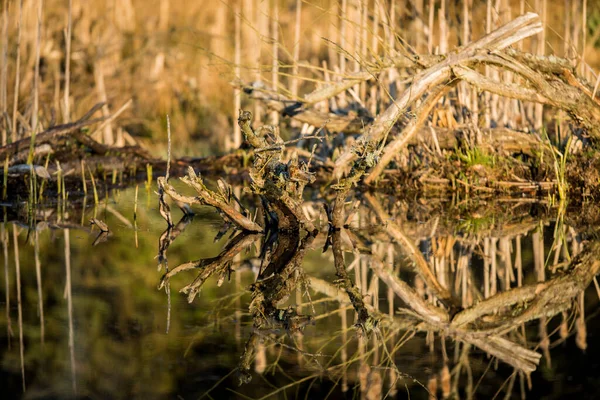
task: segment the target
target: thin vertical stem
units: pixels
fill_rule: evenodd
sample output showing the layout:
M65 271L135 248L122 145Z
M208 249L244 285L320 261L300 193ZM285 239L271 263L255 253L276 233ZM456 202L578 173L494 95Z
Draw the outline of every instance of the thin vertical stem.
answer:
M340 14L340 34L339 38L340 48L346 50L346 42L347 20L347 0L342 0ZM342 76L345 74L346 66L346 60L344 52L340 52L339 64L340 72Z
M10 292L9 269L9 262L8 245L9 237L8 233L6 229L6 221L4 221L0 227L0 236L2 241L4 260L5 291L6 316L7 322L7 345L10 350L11 344L11 337L13 336L11 319L10 312Z
M45 339L45 325L44 318L43 295L42 286L41 267L41 263L39 253L39 233L36 228L34 235L34 256L35 260L36 276L38 295L38 310L40 321L40 336L41 344L44 345Z
M296 0L296 7L294 36L293 53L292 78L291 77L290 89L293 96L298 96L298 66L300 50L301 21L302 5L302 0Z
M380 8L378 4L378 0L375 0L373 12L374 14L373 18L372 33L371 50L372 54L377 54L378 51L379 39ZM373 84L369 89L369 96L370 110L373 115L377 115L377 93L378 85Z
M486 9L486 22L485 29L486 35L490 33L492 29L492 0L487 0ZM491 122L490 113L490 109L491 97L490 93L485 92L483 96L484 96L485 100L485 105L484 116L485 126L490 126L490 120ZM490 69L488 65L485 65L484 70L485 68L485 76L490 78Z
M497 252L497 244L498 238L491 238L491 258L490 281L490 295L493 296L497 293L497 256L496 258Z
M362 10L361 17L361 39L360 56L363 60L367 59L368 39L368 0L361 0L361 6ZM360 86L360 97L361 101L366 102L366 88L367 90L366 82L362 82Z
M429 0L429 4L428 11L429 9L428 24L428 31L427 46L428 52L429 54L433 54L433 36L434 38L433 31L434 27L435 5L435 1L433 0Z
M415 45L417 52L420 53L423 51L424 19L424 0L417 0L412 2L413 3L417 13L416 26L416 30L415 34L416 38ZM395 0L392 0L392 6L395 2Z
M440 36L440 54L446 54L448 50L448 30L446 18L446 0L441 0L441 3L438 15Z
M585 78L585 71L586 73L585 66L586 66L585 61L586 46L587 36L587 0L583 0L582 19L581 21L582 25L582 41L581 64L581 76Z
M68 0L68 5L67 28L66 34L65 65L65 81L63 97L63 122L66 123L70 122L70 65L71 49L72 27L72 0Z
M20 83L20 73L21 51L20 47L21 39L22 11L23 1L19 0L18 3L17 35L17 40L16 44L17 50L16 62L15 71L15 81L13 103L12 127L11 132L11 139L14 143L17 139L17 117L19 97Z
M254 49L253 54L255 54L255 66L256 70L255 79L258 83L262 81L261 65L262 51L262 37L268 36L268 23L266 23L266 18L267 12L264 8L268 7L268 2L257 0L257 3L254 7L254 19L256 28L255 30L254 37L255 45L250 47ZM254 121L258 124L262 119L263 114L260 102L255 102L254 113Z
M110 116L110 112L108 104L108 98L104 78L104 61L100 53L94 64L94 77L98 96L100 102L104 103L102 110L103 115L106 119ZM102 140L104 144L113 145L115 141L113 135L112 124L110 123L105 124L102 130Z
M20 353L20 357L22 380L22 388L24 393L26 390L25 372L24 359L24 350L23 327L22 302L21 289L20 264L19 254L18 235L18 229L16 225L13 225L13 237L14 251L16 275L17 297L18 315L19 337Z
M520 235L515 238L515 244L516 248L515 253L515 266L517 270L517 286L521 288L523 281L522 261L521 242L521 237Z
M235 49L234 54L235 72L236 80L241 78L241 26L241 7L239 2L237 2L235 8ZM241 94L239 88L234 88L234 133L232 146L236 149L241 145L241 129L235 121L238 119L241 106Z
M1 120L3 120L7 114L8 107L7 92L8 60L8 0L3 1L2 26L2 50L0 66L0 111L2 112L2 116ZM0 126L1 135L1 145L5 147L7 140L7 131L8 121L5 121L4 126Z
M345 308L345 304L340 303L341 330L342 341L341 339L342 346L341 350L340 357L342 364L346 363L348 357L347 348L347 313ZM348 389L348 381L347 368L343 368L342 387L342 392L346 392Z
M574 62L576 62L576 55L579 44L579 36L580 20L578 17L579 5L579 1L571 1L571 7L572 5L571 12L572 30L571 39L572 43L570 47L572 48L574 53L570 55L575 59Z
M76 368L75 359L74 338L73 315L72 290L71 269L70 231L69 229L64 229L64 248L65 262L66 282L65 293L66 293L68 317L69 341L69 346L71 369L72 388L75 393L77 392L76 381Z
M277 91L279 84L279 60L278 56L279 44L278 42L279 38L279 7L278 0L273 0L272 7L272 19L271 23L272 37L273 42L272 45L272 82L273 90ZM279 114L276 110L271 113L271 121L273 125L278 125L279 121Z
M569 4L571 0L564 0L564 31L563 37L564 35L563 53L564 57L568 58L570 53L570 45L571 23L571 17Z
M484 242L484 298L488 298L490 295L490 267L491 263L490 244L490 239L485 237Z
M471 0L463 0L463 19L462 23L463 27L462 38L462 46L466 45L469 41L470 36L471 32L471 26L472 26L470 18L470 13L469 9Z
M547 0L542 0L541 9L542 29L541 33L539 34L538 51L538 55L544 55L546 46L546 36L547 14ZM541 129L543 125L543 112L544 108L542 104L536 104L535 109L535 113L536 117L535 119L536 129Z
M169 14L170 6L170 0L160 0L159 10L160 10L159 16L159 20L158 24L160 32L165 32L168 30L169 24L169 20L170 12Z
M40 63L41 32L42 26L42 20L43 0L38 0L37 21L37 31L35 53L34 82L33 80L33 93L34 97L32 114L31 119L32 137L33 135L32 143L34 142L38 127L39 99L39 85ZM32 160L28 160L30 164Z

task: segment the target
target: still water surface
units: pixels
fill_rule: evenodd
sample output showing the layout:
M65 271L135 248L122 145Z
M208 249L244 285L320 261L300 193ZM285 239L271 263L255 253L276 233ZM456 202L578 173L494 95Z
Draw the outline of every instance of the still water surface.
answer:
M2 229L3 258L0 289L0 376L3 398L337 398L566 398L596 398L600 393L598 298L595 276L599 264L593 227L576 223L550 206L516 202L465 217L458 206L435 207L374 197L362 202L349 228L342 234L346 268L374 322L366 334L354 325L358 316L335 272L331 248L323 252L327 239L326 226L317 237L288 238L283 235L272 239L229 232L214 241L224 222L210 208L198 207L194 218L184 219L170 233L159 214L155 194L141 189L134 221L134 188L110 194L98 207L65 206L37 210L36 218L27 218L27 208L5 208ZM88 224L92 217L107 223L111 233L102 236ZM385 224L376 221L373 200L389 215ZM316 220L325 220L318 206L307 210ZM159 251L167 260L159 268Z

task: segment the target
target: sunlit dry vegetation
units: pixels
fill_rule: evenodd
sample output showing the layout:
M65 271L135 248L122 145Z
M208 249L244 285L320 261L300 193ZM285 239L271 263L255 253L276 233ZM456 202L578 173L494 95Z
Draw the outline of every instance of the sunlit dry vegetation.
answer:
M598 117L597 82L595 71L600 10L595 3L551 1L345 1L341 2L263 1L216 2L184 4L165 0L149 3L129 2L83 2L3 1L2 57L6 60L0 72L0 98L2 143L9 144L0 154L11 176L22 174L20 164L35 164L38 177L81 176L91 174L136 176L148 164L164 169L153 156L164 155L166 114L170 116L174 156L216 154L246 146L236 121L240 108L253 111L254 125L274 124L283 138L297 139L296 152L305 158L313 143L302 138L321 130L327 142L316 151L313 159L335 161L335 177L349 160L355 139L371 141L381 159L363 181L372 185L386 171L396 170L388 179L420 189L444 190L460 187L470 192L503 190L565 193L567 185L558 186L560 171L553 167L555 151L563 161L583 148L593 149ZM563 163L562 181L569 180L580 194L593 194L599 181L591 172L599 162L593 155L570 165ZM478 40L521 15L532 11L540 14L527 33L492 43ZM231 172L246 155L233 152L234 158L220 163ZM458 56L461 62L445 61L448 54ZM100 161L109 154L111 162Z
M76 120L98 102L105 101L104 115L112 114L132 100L127 109L107 129L113 132L100 140L122 144L129 136L151 138L146 145L164 141L164 114L170 114L173 124L174 149L185 153L190 139L223 146L235 127L235 110L232 103L233 91L229 83L237 78L247 81L262 80L270 85L274 83L279 92L291 95L305 94L329 80L337 80L355 71L377 54L444 54L524 12L535 11L542 16L545 29L542 35L525 42L520 47L535 54L553 54L569 58L590 82L595 83L595 74L587 65L596 66L600 11L593 1L584 9L582 2L544 1L428 1L276 1L249 0L213 2L136 1L68 2L33 0L2 1L2 64L0 85L3 143L41 131L55 124ZM236 59L236 42L240 52Z
M600 37L600 5L585 1L365 0L315 1L246 0L211 2L138 1L68 2L25 0L2 2L0 101L2 198L35 235L49 226L63 230L71 378L76 392L76 371L71 284L70 206L83 207L77 227L90 223L101 231L92 243L94 247L111 240L111 227L98 216L98 204L133 232L137 246L137 186L132 223L109 206L110 189L144 180L148 199L156 177L159 212L168 225L158 242L159 290L165 291L166 331L171 329L173 297L197 301L205 290L233 281L234 290L224 297L207 296L234 313L216 309L215 320L198 328L198 343L209 328L233 323L239 361L204 393L230 389L234 373L239 384L255 385L254 376L267 381L268 395L307 393L321 380L345 393L351 387L365 399L420 387L432 397L473 397L493 362L510 371L493 388L508 395L532 389L531 373L552 363L550 349L574 336L579 350L587 349L586 295L600 268L595 216L568 218L568 204L586 207L600 195L600 109L597 41ZM219 254L174 258L171 249L192 222L196 205L211 206L221 217L214 242L227 238ZM26 382L18 226L12 226L17 294L20 361L23 388ZM401 352L417 354L415 378L400 367ZM4 223L0 234L7 260L10 229ZM12 335L9 288L7 283L7 337ZM305 369L288 373L282 365L292 360ZM319 251L318 269L303 261ZM86 219L86 203L93 194L94 212ZM303 340L313 324L326 329ZM174 205L185 213L178 223L171 214ZM269 383L266 371L280 381ZM36 290L43 307L41 283ZM482 352L495 361L482 362Z

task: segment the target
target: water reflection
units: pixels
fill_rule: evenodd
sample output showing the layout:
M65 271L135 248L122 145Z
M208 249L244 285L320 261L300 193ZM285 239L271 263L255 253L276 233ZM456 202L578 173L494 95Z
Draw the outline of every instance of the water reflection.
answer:
M361 195L341 229L333 229L330 217L320 202L305 202L303 212L316 222L314 233L278 232L251 235L222 225L217 214L198 207L199 215L185 214L167 230L149 192L147 207L138 207L134 222L132 191L116 194L95 210L69 207L57 214L39 209L29 221L5 211L0 230L4 259L4 301L2 365L2 386L17 397L24 392L26 397L149 397L216 398L244 396L255 398L287 396L296 397L355 396L368 399L392 397L426 398L516 396L536 398L549 380L563 393L569 388L564 372L593 365L593 352L583 355L599 325L591 318L598 301L595 278L600 266L600 247L589 224L581 222L580 212L571 215L542 203L498 202L479 207L474 204L408 201L371 194ZM88 222L93 217L108 224L112 236L99 244Z

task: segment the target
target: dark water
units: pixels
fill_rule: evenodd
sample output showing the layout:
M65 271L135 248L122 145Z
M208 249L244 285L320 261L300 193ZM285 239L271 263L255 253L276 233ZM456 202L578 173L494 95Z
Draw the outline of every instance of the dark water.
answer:
M595 398L599 395L598 300L594 278L598 270L593 228L548 205L512 202L463 213L460 204L446 206L378 199L390 218L384 225L373 216L373 204L363 201L342 239L347 270L375 323L367 333L354 326L357 315L336 275L331 248L323 254L327 233L325 221L318 237L291 238L281 234L269 246L264 237L227 232L218 242L213 241L223 224L218 214L205 207L196 208L197 215L168 233L173 242L162 244L171 274L159 290L165 267L158 268L159 240L167 225L158 213L156 195L140 188L136 221L133 217L134 189L114 193L96 207L68 206L36 209L37 217L27 216L27 207L4 209L0 323L1 383L3 398L360 398ZM469 309L502 296L513 300L491 307L462 326L451 325ZM98 229L90 230L89 220L94 217L107 223L111 235L97 241ZM205 280L192 302L180 291L200 276ZM315 220L324 221L320 205L308 210ZM187 269L180 264L215 257ZM435 322L436 312L447 316L447 321ZM419 254L413 255L402 237L412 244ZM430 272L419 269L418 260L424 260ZM450 306L443 301L443 290L449 293Z

